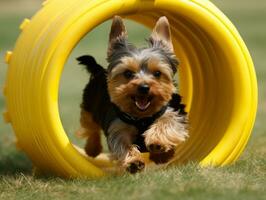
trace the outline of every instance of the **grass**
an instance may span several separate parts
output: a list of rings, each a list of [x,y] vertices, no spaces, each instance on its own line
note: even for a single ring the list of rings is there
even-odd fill
[[[251,1],[243,0],[231,1],[227,0],[221,1],[214,1],[234,23],[243,37],[252,55],[255,64],[259,87],[259,104],[257,118],[251,139],[243,155],[234,165],[221,168],[200,168],[195,164],[191,163],[185,166],[178,166],[158,171],[150,171],[132,176],[125,175],[117,177],[108,177],[98,180],[69,180],[53,177],[34,177],[31,173],[31,163],[23,153],[16,150],[14,143],[14,135],[11,127],[0,121],[0,199],[109,199],[198,199],[257,199],[266,199],[266,127],[265,123],[266,115],[266,92],[265,88],[266,80],[265,56],[266,48],[266,29],[265,25],[266,13],[266,2],[258,0]],[[107,22],[83,40],[73,52],[65,68],[60,85],[60,111],[64,127],[73,141],[82,144],[72,136],[72,132],[78,127],[80,92],[86,81],[87,77],[80,68],[75,68],[74,58],[85,52],[94,53],[102,64],[104,63],[107,35],[110,23]],[[12,49],[19,32],[18,27],[23,18],[31,16],[39,7],[38,1],[28,0],[19,0],[28,4],[27,8],[20,8],[14,0],[0,2],[0,57],[4,56],[5,50]],[[129,32],[134,43],[142,43],[143,34],[147,37],[148,32],[144,27],[139,27],[137,32],[134,23],[129,23]],[[0,59],[0,88],[4,84],[6,69],[4,61]],[[0,94],[0,113],[5,109],[4,98]]]
[[[47,198],[56,199],[122,199],[180,199],[222,199],[265,199],[263,192],[263,181],[265,184],[264,176],[262,168],[266,163],[257,163],[258,158],[250,158],[253,162],[241,161],[236,165],[219,169],[209,168],[200,168],[196,165],[191,164],[186,166],[173,168],[154,172],[152,171],[132,176],[127,175],[116,177],[109,177],[98,180],[87,181],[85,180],[65,180],[57,178],[53,178],[37,179],[31,176],[20,174],[13,176],[6,176],[1,179],[0,185],[2,189],[2,195],[11,199],[15,198],[20,199],[49,199]]]

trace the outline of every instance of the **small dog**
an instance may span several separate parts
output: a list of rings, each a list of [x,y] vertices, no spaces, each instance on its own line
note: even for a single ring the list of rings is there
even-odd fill
[[[114,16],[109,37],[109,45],[107,53],[107,60],[109,64],[107,70],[97,64],[93,57],[89,56],[82,56],[78,58],[79,64],[85,65],[87,70],[91,75],[89,83],[85,87],[83,95],[83,101],[81,105],[81,116],[80,120],[81,126],[77,134],[87,137],[87,142],[85,146],[85,150],[88,156],[96,157],[102,150],[100,139],[100,131],[103,130],[107,138],[107,143],[113,159],[117,160],[123,168],[131,173],[135,173],[144,169],[145,164],[140,152],[150,152],[150,159],[157,164],[162,163],[166,163],[174,157],[176,146],[183,142],[188,137],[187,120],[187,114],[185,111],[185,105],[181,104],[181,97],[176,93],[176,89],[173,78],[177,70],[178,61],[174,53],[169,23],[166,17],[162,17],[158,20],[148,41],[149,48],[138,48],[127,42],[127,34],[125,26],[121,17]]]

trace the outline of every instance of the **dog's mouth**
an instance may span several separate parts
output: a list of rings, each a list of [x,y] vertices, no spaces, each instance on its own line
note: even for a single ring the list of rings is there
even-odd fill
[[[131,98],[133,99],[133,100],[136,106],[139,110],[143,112],[147,110],[151,104],[152,97],[150,96],[136,96]]]

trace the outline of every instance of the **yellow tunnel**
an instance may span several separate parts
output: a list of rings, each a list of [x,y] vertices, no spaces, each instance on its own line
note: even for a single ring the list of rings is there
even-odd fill
[[[9,65],[4,93],[7,104],[7,111],[4,115],[5,120],[11,123],[17,138],[19,148],[27,154],[39,170],[65,177],[99,177],[105,174],[102,168],[112,164],[107,161],[87,158],[72,145],[65,132],[60,119],[58,105],[58,93],[61,74],[65,63],[72,50],[83,37],[94,28],[115,15],[131,19],[152,29],[159,16],[167,16],[171,25],[174,46],[176,54],[182,63],[179,70],[180,91],[188,108],[190,120],[190,139],[177,149],[178,158],[177,163],[184,163],[190,161],[197,161],[202,165],[222,166],[233,162],[240,156],[249,138],[255,119],[257,107],[257,85],[255,73],[251,57],[244,43],[236,29],[223,13],[209,1],[204,0],[47,0],[33,18],[24,20],[20,27],[22,31],[12,52],[7,52],[6,61]]]

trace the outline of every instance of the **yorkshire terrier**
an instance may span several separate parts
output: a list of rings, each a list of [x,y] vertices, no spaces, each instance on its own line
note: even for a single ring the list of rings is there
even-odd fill
[[[181,96],[177,93],[174,78],[179,63],[175,55],[171,38],[170,26],[166,17],[161,17],[157,22],[150,37],[147,41],[149,46],[146,48],[137,48],[128,42],[127,37],[127,32],[122,17],[114,16],[109,37],[109,44],[107,54],[108,67],[105,69],[97,63],[93,57],[87,55],[77,58],[80,64],[85,65],[87,70],[91,75],[89,82],[86,86],[83,93],[83,100],[81,106],[81,116],[80,121],[81,127],[77,133],[88,138],[85,147],[85,151],[88,156],[96,157],[102,150],[100,135],[102,129],[106,137],[108,146],[113,159],[117,160],[121,167],[131,173],[135,173],[144,169],[145,165],[144,160],[141,156],[141,152],[150,152],[150,159],[157,164],[166,163],[174,158],[176,147],[188,137],[187,118],[187,114],[185,111],[185,105],[181,103]]]

